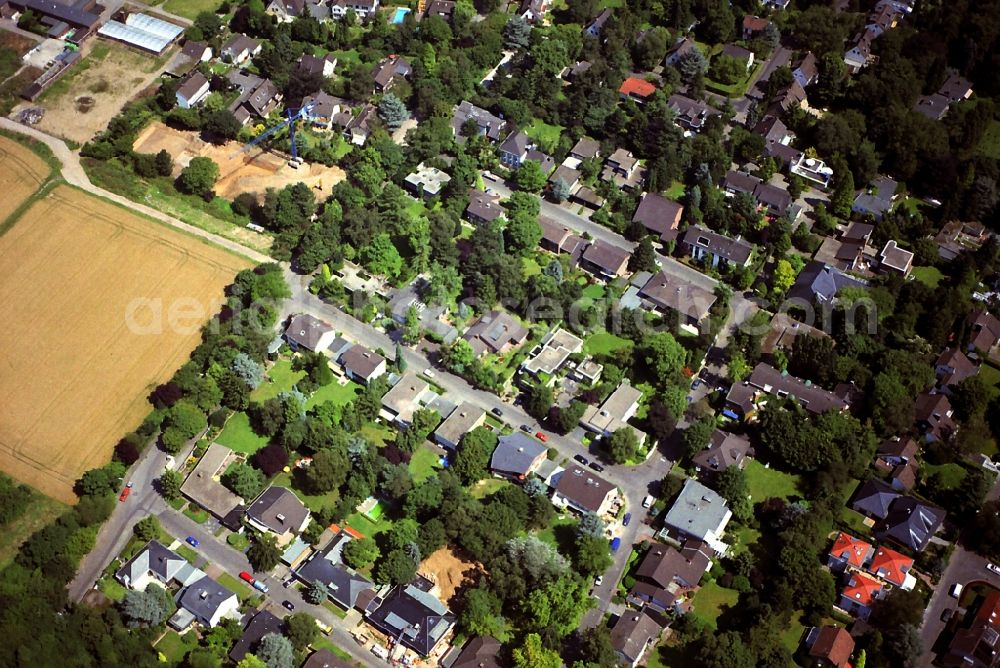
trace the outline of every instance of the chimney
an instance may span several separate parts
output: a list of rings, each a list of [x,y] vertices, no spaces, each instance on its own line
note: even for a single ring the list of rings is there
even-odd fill
[[[279,522],[283,524],[284,523],[286,519],[284,515],[280,513],[276,514],[276,518]]]
[[[207,591],[204,591],[204,590],[200,592],[199,597],[202,601],[203,600],[207,599],[208,595]]]

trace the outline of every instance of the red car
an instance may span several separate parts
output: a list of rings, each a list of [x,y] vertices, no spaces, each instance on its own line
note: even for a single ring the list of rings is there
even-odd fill
[[[120,502],[124,502],[129,496],[133,486],[133,482],[129,481],[126,486],[121,493],[119,498]]]
[[[245,571],[241,571],[239,574],[239,578],[251,584],[255,583],[255,580],[252,575]]]
[[[539,440],[543,442],[543,443],[548,441],[548,438],[546,434],[540,431],[535,434],[535,435]]]

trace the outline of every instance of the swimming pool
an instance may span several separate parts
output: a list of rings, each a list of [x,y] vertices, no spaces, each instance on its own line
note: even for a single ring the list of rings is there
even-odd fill
[[[401,24],[404,20],[406,16],[411,10],[405,7],[397,7],[393,15],[392,22],[394,24]]]

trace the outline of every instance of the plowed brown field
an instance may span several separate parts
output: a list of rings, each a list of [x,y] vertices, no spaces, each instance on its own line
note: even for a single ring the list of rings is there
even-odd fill
[[[0,302],[4,307],[4,341],[0,349],[0,395],[5,402],[0,414],[0,469],[60,500],[74,503],[72,485],[82,472],[109,461],[116,440],[139,423],[150,408],[146,398],[150,390],[173,374],[200,339],[199,327],[215,310],[236,272],[247,266],[246,261],[67,186],[59,187],[33,205],[0,240]]]
[[[37,190],[50,173],[50,168],[46,163],[28,148],[6,137],[0,136],[0,224],[4,221],[29,197]]]

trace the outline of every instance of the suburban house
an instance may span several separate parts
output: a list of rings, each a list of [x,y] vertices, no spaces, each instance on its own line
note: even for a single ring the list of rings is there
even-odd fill
[[[601,209],[605,202],[604,198],[599,195],[590,187],[584,186],[571,196],[570,200],[594,211]]]
[[[626,610],[612,627],[610,633],[611,643],[622,664],[635,668],[641,663],[648,649],[657,645],[664,630],[659,623],[643,611]]]
[[[407,190],[418,199],[436,197],[440,194],[447,183],[451,180],[451,176],[439,168],[420,163],[414,171],[405,177],[404,184]]]
[[[891,208],[896,197],[896,192],[898,188],[898,183],[889,177],[881,176],[872,181],[868,188],[857,195],[852,206],[852,211],[859,214],[872,216],[880,221]]]
[[[244,500],[222,485],[219,479],[221,475],[235,459],[232,450],[214,441],[181,486],[181,493],[196,505],[208,511],[218,519],[224,519],[232,513],[237,512],[242,508]]]
[[[498,444],[491,457],[490,470],[496,475],[524,481],[530,474],[535,472],[547,457],[547,448],[538,440],[521,431],[517,431],[508,435],[500,436],[498,440]]]
[[[319,649],[312,652],[301,666],[300,668],[354,668],[353,664],[348,662],[326,649]]]
[[[569,156],[579,161],[590,159],[595,159],[600,157],[600,143],[587,137],[583,137],[576,142],[570,151]]]
[[[286,488],[272,485],[265,490],[254,503],[247,508],[245,516],[250,526],[261,532],[277,536],[279,546],[287,544],[307,527],[310,520],[310,511],[292,491]]]
[[[686,594],[697,588],[702,577],[711,567],[712,550],[705,542],[694,540],[685,540],[680,550],[661,543],[652,543],[634,574],[635,583],[628,593],[626,602],[635,607],[647,607],[662,613],[683,611],[683,602]]]
[[[935,373],[939,385],[946,393],[953,387],[970,377],[977,375],[980,369],[962,352],[954,348],[947,348],[939,357],[935,363]]]
[[[877,447],[875,465],[882,471],[889,472],[898,466],[914,461],[919,450],[919,445],[916,439],[911,436],[902,437],[895,437],[884,441]]]
[[[914,414],[917,426],[927,441],[949,441],[958,430],[958,426],[953,419],[954,411],[946,394],[942,393],[923,393],[916,398]]]
[[[298,567],[294,575],[308,586],[320,581],[326,585],[329,598],[342,609],[351,610],[357,605],[360,594],[365,591],[374,591],[375,584],[342,562],[343,547],[356,536],[338,527],[336,533],[326,546],[314,552],[310,559]]]
[[[177,88],[175,94],[177,107],[188,109],[193,107],[200,103],[209,93],[209,80],[200,72],[196,71],[191,75]]]
[[[568,508],[580,513],[592,512],[598,515],[603,515],[607,513],[619,498],[619,492],[616,487],[593,472],[574,464],[569,466],[560,474],[556,483],[552,501],[557,507]]]
[[[819,80],[818,61],[813,53],[809,50],[802,58],[793,70],[792,74],[795,81],[804,89],[815,83]]]
[[[574,230],[559,223],[545,216],[539,216],[539,225],[542,231],[542,235],[539,244],[542,249],[553,253],[566,253],[570,255],[572,261],[578,262],[583,252],[589,243],[586,239],[575,234]]]
[[[631,256],[629,251],[610,244],[596,241],[585,248],[580,258],[580,266],[595,275],[605,280],[611,280],[615,278],[628,275],[628,262]]]
[[[689,478],[685,482],[680,494],[667,513],[661,533],[680,539],[691,538],[707,543],[716,553],[724,554],[729,547],[721,541],[727,525],[732,516],[732,511],[727,507],[727,503],[719,494],[697,481]]]
[[[229,107],[229,110],[240,123],[245,126],[253,117],[265,118],[276,109],[284,97],[276,85],[269,79],[262,79],[256,86],[241,88],[241,93]]]
[[[914,560],[882,545],[875,550],[868,567],[869,572],[879,578],[895,586],[905,590],[912,590],[916,584],[916,578],[910,573],[914,564]]]
[[[676,275],[661,271],[653,275],[638,288],[636,294],[647,308],[651,308],[663,314],[674,313],[678,314],[681,326],[695,327],[707,318],[718,297],[713,293]]]
[[[334,329],[327,323],[309,314],[299,314],[292,317],[284,333],[284,337],[294,351],[304,350],[315,352],[326,350],[336,337]]]
[[[761,34],[772,24],[768,19],[752,15],[747,15],[743,17],[742,26],[742,39],[746,41],[752,39],[756,36]]]
[[[677,116],[676,121],[681,128],[692,132],[699,132],[711,116],[720,116],[721,112],[703,102],[677,94],[669,96],[668,107],[672,109]]]
[[[468,341],[477,357],[481,357],[485,354],[504,354],[518,347],[524,343],[530,333],[528,329],[523,326],[517,318],[504,311],[494,310],[482,315],[478,321],[467,330],[463,337]]]
[[[308,119],[312,127],[327,131],[331,131],[334,118],[344,110],[348,108],[346,102],[323,91],[320,91],[312,95],[305,97],[302,102],[303,106],[311,106],[308,116]]]
[[[408,78],[412,72],[412,67],[406,59],[398,56],[393,55],[381,61],[373,70],[373,76],[375,84],[375,89],[377,93],[384,93],[389,91],[395,85],[397,77],[404,78]]]
[[[205,576],[181,590],[176,599],[178,610],[168,622],[172,627],[179,630],[186,629],[193,621],[205,627],[212,628],[218,625],[225,618],[240,620],[239,600],[236,594],[217,582],[209,576]]]
[[[623,381],[599,407],[588,405],[580,419],[580,425],[586,429],[602,436],[609,436],[619,429],[630,427],[626,422],[635,415],[638,409],[643,395],[642,391]],[[646,435],[638,430],[634,430],[642,443]]]
[[[549,174],[555,166],[554,161],[551,157],[538,150],[532,140],[522,131],[518,130],[509,134],[505,140],[498,147],[499,158],[504,165],[512,169],[517,169],[526,161],[531,160],[537,162],[545,175]]]
[[[591,23],[587,25],[584,31],[585,34],[595,38],[599,37],[604,25],[610,17],[612,13],[610,8],[603,10]]]
[[[452,412],[437,428],[434,433],[434,440],[440,445],[453,451],[457,449],[463,436],[469,432],[482,425],[485,421],[486,414],[484,410],[468,402],[463,401]]]
[[[754,53],[744,47],[739,46],[735,44],[728,44],[724,46],[719,55],[729,57],[737,61],[743,66],[745,71],[749,72],[754,63]]]
[[[870,615],[872,606],[875,600],[881,597],[884,587],[882,582],[860,572],[850,571],[845,574],[845,584],[841,592],[837,607],[852,615],[864,620]]]
[[[305,0],[271,0],[266,6],[266,13],[275,17],[280,23],[289,23],[302,14],[306,4]]]
[[[821,414],[832,410],[843,411],[848,408],[847,400],[835,393],[776,369],[761,361],[755,367],[749,378],[741,383],[733,384],[726,398],[727,407],[732,412],[747,416],[754,411],[761,394],[783,398],[792,397],[809,412],[815,415]]]
[[[382,376],[387,372],[387,360],[382,356],[361,345],[353,345],[340,355],[340,363],[349,379],[366,384],[372,380]]]
[[[969,333],[969,342],[967,348],[968,353],[976,353],[977,356],[990,353],[1000,340],[1000,320],[985,310],[976,310],[967,317],[966,322]]]
[[[833,176],[833,169],[818,158],[807,157],[803,154],[789,166],[790,172],[802,177],[823,188],[828,187],[829,183]]]
[[[908,496],[900,496],[893,501],[883,522],[876,529],[876,534],[882,540],[891,540],[916,552],[922,552],[927,546],[930,540],[941,526],[945,518],[945,512]]]
[[[431,593],[411,583],[407,585],[394,587],[386,597],[377,596],[371,600],[365,611],[365,620],[377,630],[424,657],[431,655],[437,646],[454,626],[456,618],[440,600]],[[427,582],[429,590],[432,584]]]
[[[259,54],[262,47],[261,42],[242,34],[236,33],[220,48],[220,54],[223,59],[234,64],[241,64],[251,58]]]
[[[697,470],[704,475],[714,475],[734,466],[741,469],[745,466],[747,457],[751,454],[753,449],[749,440],[744,436],[734,434],[715,429],[712,434],[708,447],[694,456],[692,460]]]
[[[545,15],[549,8],[547,0],[522,0],[517,13],[523,19],[530,24],[540,23],[544,19]]]
[[[424,331],[429,332],[440,338],[443,343],[449,344],[458,338],[458,331],[443,319],[448,307],[444,305],[430,305],[421,301],[420,293],[426,293],[429,283],[424,276],[418,276],[414,281],[400,288],[392,288],[388,293],[389,300],[388,307],[392,318],[397,324],[404,325],[412,309],[416,312],[419,328]]]
[[[805,641],[809,650],[808,654],[818,668],[847,668],[855,647],[855,641],[849,632],[843,628],[826,626],[810,628]]]
[[[676,239],[684,211],[683,205],[654,193],[645,193],[642,198],[631,221],[641,223],[651,234],[656,235],[660,241],[665,243]]]
[[[942,659],[942,665],[952,668],[962,667],[995,668],[1000,655],[1000,594],[993,590],[986,594],[968,628],[958,627],[946,653]]]
[[[560,73],[560,78],[570,83],[574,81],[584,73],[588,71],[592,67],[592,63],[588,61],[578,61],[570,66],[565,67]]]
[[[687,53],[698,50],[694,39],[689,37],[685,37],[672,46],[668,51],[664,61],[666,66],[675,66]]]
[[[478,107],[467,101],[463,100],[454,110],[451,122],[453,133],[459,143],[463,143],[466,138],[462,131],[468,122],[474,123],[478,134],[483,135],[494,142],[499,140],[506,121],[484,109]]]
[[[297,69],[304,74],[312,76],[331,77],[333,74],[337,64],[337,58],[331,54],[321,57],[317,57],[310,54],[303,54],[298,61]]]
[[[839,532],[836,538],[828,556],[828,564],[831,570],[844,571],[850,568],[862,570],[874,553],[874,549],[871,544],[843,532]]]
[[[551,173],[548,179],[548,183],[550,187],[554,187],[560,180],[568,187],[568,191],[571,196],[580,186],[582,175],[577,169],[561,164]]]
[[[792,198],[788,191],[783,188],[766,183],[760,183],[754,189],[753,196],[759,208],[764,210],[765,213],[772,218],[779,218],[785,215],[792,203]]]
[[[237,664],[248,655],[255,652],[259,643],[264,636],[270,634],[282,635],[284,623],[281,619],[265,609],[253,615],[246,623],[242,634],[229,653],[230,660]]]
[[[881,520],[887,517],[891,504],[902,496],[888,485],[879,479],[871,479],[859,485],[852,498],[851,508],[869,517]]]
[[[333,124],[343,128],[343,135],[346,140],[357,146],[363,146],[373,131],[373,123],[377,118],[377,108],[371,104],[365,104],[357,116],[353,116],[349,108],[334,117]]]
[[[450,22],[454,13],[456,2],[453,0],[432,0],[428,3],[424,16],[429,17],[435,16],[441,18],[446,21]]]
[[[653,83],[637,77],[627,77],[620,86],[619,93],[622,99],[630,99],[640,104],[644,102],[656,92],[657,88]]]
[[[788,299],[798,300],[804,305],[816,303],[826,305],[834,303],[838,292],[845,288],[863,288],[868,287],[866,283],[845,273],[839,269],[817,261],[809,261],[799,274],[794,284],[787,294]]]
[[[432,400],[436,396],[431,390],[429,384],[419,378],[413,372],[406,372],[382,398],[382,408],[380,412],[381,417],[404,428],[410,424],[414,412]]]
[[[531,375],[539,381],[547,385],[551,384],[555,379],[554,375],[566,362],[572,354],[580,353],[583,349],[583,340],[562,328],[558,327],[545,335],[538,345],[533,348],[528,357],[521,365],[520,370]]]
[[[730,170],[726,175],[720,185],[727,196],[734,196],[740,194],[745,194],[753,196],[758,186],[762,184],[761,179],[741,171]]]
[[[187,560],[169,549],[156,540],[152,540],[115,572],[115,579],[126,588],[141,591],[145,590],[149,584],[154,583],[165,588],[172,583],[176,583],[183,587],[202,578],[204,573],[190,564]]]
[[[468,221],[476,225],[481,225],[493,222],[504,215],[505,211],[501,205],[499,197],[474,188],[470,188],[469,193],[469,203],[465,211],[465,215]]]
[[[941,230],[936,236],[934,240],[938,247],[938,256],[947,261],[952,260],[968,252],[978,250],[989,237],[985,226],[977,221],[970,222],[956,221],[951,221],[944,224]]]
[[[699,225],[694,225],[685,230],[679,241],[687,253],[696,260],[717,269],[720,265],[743,267],[748,266],[753,252],[753,245],[738,237],[734,239],[707,229]]]
[[[377,12],[379,5],[379,0],[331,0],[330,9],[332,18],[339,20],[345,17],[348,11],[353,11],[361,21],[365,21]]]
[[[879,255],[880,263],[880,267],[888,273],[896,273],[905,277],[909,275],[912,269],[914,253],[901,248],[897,244],[895,240],[888,240]]]
[[[617,187],[634,190],[642,184],[645,174],[645,169],[640,166],[638,159],[633,156],[631,152],[619,147],[606,159],[600,177],[604,181],[614,183]]]
[[[449,668],[503,668],[500,661],[501,643],[491,636],[476,636],[467,641],[454,661]]]

